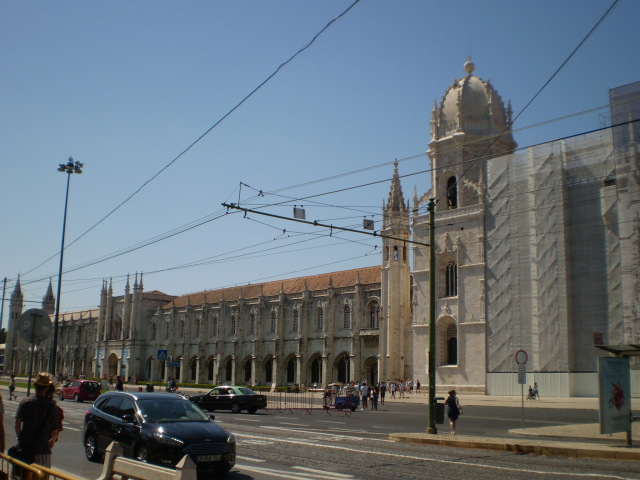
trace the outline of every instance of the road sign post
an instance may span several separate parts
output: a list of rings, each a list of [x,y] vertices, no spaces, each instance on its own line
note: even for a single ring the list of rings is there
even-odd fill
[[[31,344],[31,353],[29,363],[27,397],[30,397],[31,379],[33,375],[33,363],[35,355],[35,345],[47,339],[51,332],[51,320],[48,314],[44,310],[34,308],[28,310],[22,314],[18,320],[17,325],[18,332],[22,339]],[[55,375],[56,372],[51,373]]]
[[[526,364],[528,360],[528,356],[526,351],[522,350],[517,351],[515,355],[515,360],[518,365],[518,382],[521,386],[521,399],[522,419],[521,428],[524,429],[524,386],[526,383]]]

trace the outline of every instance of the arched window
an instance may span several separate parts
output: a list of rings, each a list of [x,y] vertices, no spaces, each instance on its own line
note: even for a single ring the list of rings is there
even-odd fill
[[[447,205],[449,209],[454,209],[458,207],[458,199],[457,180],[455,176],[453,176],[448,179],[447,184],[447,191],[446,195],[447,201]]]
[[[218,336],[218,332],[219,326],[218,321],[218,317],[213,317],[212,321],[212,325],[211,334],[210,336],[214,336],[214,337]]]
[[[236,317],[237,316],[233,315],[231,317],[231,335],[235,335],[236,333]]]
[[[323,310],[322,308],[318,308],[317,313],[317,329],[319,330],[323,330],[324,326],[323,315]]]
[[[251,335],[255,335],[256,329],[256,319],[255,314],[251,314],[250,317],[250,333]]]
[[[193,359],[191,363],[191,380],[196,380],[197,378],[197,364],[198,360],[197,359]]]
[[[451,365],[457,365],[458,361],[457,348],[457,328],[455,324],[452,324],[447,327],[445,335],[446,355],[446,364]]]
[[[179,338],[184,338],[185,332],[185,321],[183,318],[180,322],[180,329]]]
[[[368,327],[371,328],[378,328],[379,307],[379,303],[372,303],[370,307],[369,314],[369,323]]]
[[[445,284],[445,296],[449,297],[452,296],[457,296],[457,266],[454,261],[450,261],[447,265],[446,269]]]
[[[293,323],[292,327],[294,332],[298,332],[299,328],[299,314],[297,309],[293,311]]]
[[[349,305],[345,305],[344,308],[344,328],[347,329],[351,328],[351,313]]]
[[[152,325],[151,339],[154,340],[156,340],[157,330],[157,325],[158,324],[154,323]]]
[[[276,331],[276,315],[275,311],[272,311],[271,313],[270,332],[273,333]]]
[[[195,328],[195,337],[198,338],[200,337],[201,331],[201,319],[198,318],[196,321]]]

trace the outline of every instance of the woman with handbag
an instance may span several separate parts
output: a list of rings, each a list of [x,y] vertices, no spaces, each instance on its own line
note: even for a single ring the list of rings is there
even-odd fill
[[[35,463],[47,467],[51,467],[51,450],[56,442],[61,425],[54,405],[48,398],[49,389],[55,389],[49,373],[41,372],[36,375],[34,382],[36,395],[23,399],[19,405],[15,419],[15,431],[18,437],[18,449],[24,453],[25,463]]]

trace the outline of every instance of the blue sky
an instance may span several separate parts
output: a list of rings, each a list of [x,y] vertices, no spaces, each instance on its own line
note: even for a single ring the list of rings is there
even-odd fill
[[[428,170],[429,112],[454,79],[462,76],[466,55],[472,55],[478,77],[489,80],[517,115],[613,3],[608,1],[460,1],[454,2],[361,0],[232,114],[110,216],[65,250],[61,311],[96,307],[102,280],[112,278],[115,294],[123,294],[125,277],[143,271],[145,289],[177,294],[379,264],[379,242],[369,237],[326,230],[254,215],[233,214],[220,217],[222,201],[238,202],[255,207],[390,179],[397,158],[401,175]],[[71,178],[66,244],[77,239],[173,160],[353,2],[349,1],[111,1],[19,2],[0,0],[0,193],[4,207],[0,222],[0,279],[7,277],[7,299],[20,273],[27,308],[38,307],[51,277],[56,289],[66,176],[55,170],[71,156],[84,164],[84,173]],[[605,109],[530,128],[540,123],[608,104],[608,89],[640,80],[637,27],[640,1],[623,0],[515,124],[517,141],[522,147],[598,128],[608,115]],[[364,215],[381,225],[381,206],[388,194],[389,182],[265,209],[274,214],[292,216],[292,204],[304,205],[308,219],[350,227],[361,225]],[[403,178],[405,199],[429,190],[428,173]],[[106,261],[95,262],[192,224],[204,224]],[[254,198],[260,189],[266,196]]]

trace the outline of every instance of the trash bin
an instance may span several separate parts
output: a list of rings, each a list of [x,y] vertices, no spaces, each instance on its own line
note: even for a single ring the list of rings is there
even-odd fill
[[[154,385],[150,383],[148,385],[147,383],[146,390],[148,392],[154,392]]]
[[[444,401],[444,397],[435,397],[434,400],[434,422],[437,424],[444,424],[445,410],[445,403],[438,403]]]

